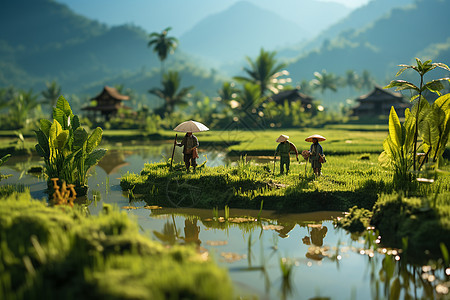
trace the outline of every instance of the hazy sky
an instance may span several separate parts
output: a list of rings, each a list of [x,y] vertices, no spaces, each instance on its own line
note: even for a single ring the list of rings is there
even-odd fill
[[[96,20],[111,26],[127,24],[133,24],[142,27],[148,31],[153,31],[165,28],[170,24],[173,28],[172,34],[178,36],[190,29],[195,24],[206,16],[216,13],[226,9],[241,0],[144,0],[55,0],[58,2],[66,4],[74,11],[91,19]],[[315,0],[323,2],[333,2],[341,4],[353,9],[369,2],[371,0]],[[260,2],[262,7],[268,8],[270,1],[254,0],[246,0],[254,3]],[[285,0],[284,3],[290,3],[301,0]],[[273,0],[274,5],[282,3],[277,0]],[[307,3],[312,0],[303,0]]]
[[[345,5],[349,7],[354,8],[358,7],[369,2],[371,0],[318,0],[316,1],[327,2],[336,2]]]

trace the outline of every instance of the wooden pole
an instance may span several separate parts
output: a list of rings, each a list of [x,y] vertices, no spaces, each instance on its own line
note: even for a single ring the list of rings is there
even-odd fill
[[[306,179],[307,166],[307,162],[308,164],[309,156],[306,161],[305,168],[305,177]]]
[[[274,158],[274,163],[273,172],[273,176],[275,173],[276,159],[276,155]]]
[[[177,140],[177,133],[174,140],[174,142],[173,149],[171,159],[171,164],[170,168],[172,171],[173,165],[173,161],[175,149]]]

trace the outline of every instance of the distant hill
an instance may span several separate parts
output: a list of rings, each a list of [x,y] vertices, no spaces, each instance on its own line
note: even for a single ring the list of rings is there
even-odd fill
[[[180,37],[180,44],[182,49],[187,52],[215,61],[228,63],[241,60],[247,56],[253,57],[258,54],[260,49],[272,50],[278,47],[285,46],[305,39],[309,37],[308,33],[293,22],[286,20],[270,11],[262,9],[252,3],[244,1],[239,1],[227,10],[220,13],[209,16],[200,22],[189,31]]]
[[[390,0],[372,0],[367,4],[354,10],[346,17],[333,24],[323,31],[316,37],[301,47],[302,50],[309,50],[321,46],[324,41],[328,39],[333,39],[341,33],[350,30],[358,30],[367,26],[381,17],[382,17],[388,13],[394,8],[400,8],[415,2],[415,0],[398,0],[394,1]]]
[[[297,81],[304,79],[311,79],[315,71],[325,70],[342,76],[346,70],[354,70],[360,73],[364,70],[368,70],[381,84],[393,79],[398,69],[397,64],[413,63],[415,57],[421,54],[427,54],[420,59],[430,59],[449,64],[448,48],[443,47],[441,51],[430,51],[430,46],[434,44],[448,44],[450,20],[447,15],[450,10],[450,1],[434,0],[421,0],[412,5],[408,5],[402,8],[396,8],[362,28],[344,31],[337,37],[326,42],[317,50],[311,51],[290,64],[288,68],[293,78]]]
[[[62,87],[64,93],[77,93],[94,89],[98,90],[105,84],[116,85],[125,83],[118,81],[133,77],[148,82],[147,86],[141,88],[135,92],[147,94],[147,90],[155,86],[149,85],[153,82],[159,85],[160,77],[160,62],[156,54],[147,46],[149,34],[139,27],[128,25],[109,27],[73,13],[67,6],[51,0],[16,0],[3,2],[0,15],[0,87],[11,86],[39,91],[45,89],[45,82],[56,80]],[[189,65],[193,60],[179,50],[166,61],[166,70],[175,65]],[[201,89],[205,72],[198,67],[193,75],[193,69],[184,67],[185,76],[193,77],[188,82],[194,82],[198,79],[197,89]],[[210,90],[214,85],[213,77],[205,86],[205,90]]]

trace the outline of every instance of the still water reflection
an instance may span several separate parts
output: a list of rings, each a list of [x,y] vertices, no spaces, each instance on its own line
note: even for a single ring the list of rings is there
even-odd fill
[[[448,292],[448,269],[437,266],[414,266],[401,260],[398,252],[377,247],[377,236],[373,232],[364,237],[353,237],[344,231],[335,228],[332,219],[343,215],[339,212],[322,212],[279,215],[272,211],[263,211],[259,216],[259,211],[231,209],[227,213],[220,211],[181,208],[175,209],[146,207],[142,202],[129,203],[127,196],[122,193],[119,184],[121,176],[128,172],[138,173],[146,162],[160,161],[170,157],[172,146],[168,144],[153,147],[111,150],[93,171],[89,181],[89,191],[88,196],[77,201],[86,206],[91,214],[97,214],[105,202],[120,207],[133,207],[137,209],[124,209],[132,218],[136,219],[143,233],[166,244],[192,244],[200,252],[213,258],[221,266],[228,269],[234,284],[236,295],[264,299],[377,299],[404,298],[445,299],[445,295],[436,292]],[[13,174],[10,178],[3,180],[0,184],[18,184],[28,187],[34,198],[45,198],[45,179],[27,173],[28,168],[41,162],[37,157],[12,157],[2,169],[2,174]],[[200,154],[199,164],[207,159],[210,166],[232,163],[221,151],[205,151]],[[175,161],[181,161],[181,152],[176,152]]]

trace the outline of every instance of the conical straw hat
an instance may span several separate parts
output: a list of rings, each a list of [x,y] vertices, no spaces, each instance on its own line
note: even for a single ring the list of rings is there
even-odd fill
[[[306,138],[305,141],[309,142],[313,142],[314,137],[315,138],[319,141],[325,141],[326,139],[326,138],[320,135],[316,134],[314,135],[312,135]]]
[[[276,140],[276,142],[280,143],[283,142],[287,141],[289,138],[289,136],[285,135],[280,135]]]

